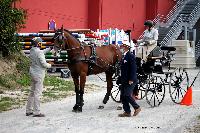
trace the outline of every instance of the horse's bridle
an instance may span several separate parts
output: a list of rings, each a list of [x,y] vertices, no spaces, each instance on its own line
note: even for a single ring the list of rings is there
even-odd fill
[[[57,33],[58,35],[52,38],[56,40],[57,38],[58,40],[59,46],[55,46],[54,44],[55,47],[61,49],[65,40],[67,40],[67,39],[64,35],[63,31],[59,31],[55,32],[55,36]],[[66,49],[66,46],[65,49],[62,49],[68,51],[78,49],[83,49],[84,51],[84,48],[82,44],[83,43],[79,43],[82,45],[80,46]]]

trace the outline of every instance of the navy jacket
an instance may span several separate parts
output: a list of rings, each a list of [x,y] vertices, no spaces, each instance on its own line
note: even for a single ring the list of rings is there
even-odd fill
[[[122,60],[121,65],[121,83],[124,84],[128,84],[129,81],[137,82],[137,75],[136,73],[137,69],[135,55],[133,54],[129,51],[128,51]]]

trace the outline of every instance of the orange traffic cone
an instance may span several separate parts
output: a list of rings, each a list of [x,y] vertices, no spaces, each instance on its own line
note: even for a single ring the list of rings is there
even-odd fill
[[[183,105],[189,106],[192,105],[192,87],[189,87],[187,91],[180,104]]]

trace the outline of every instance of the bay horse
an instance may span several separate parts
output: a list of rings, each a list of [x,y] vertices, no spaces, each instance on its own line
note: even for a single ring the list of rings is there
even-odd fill
[[[89,45],[85,45],[78,40],[78,39],[74,37],[70,31],[66,30],[62,28],[55,31],[55,34],[53,38],[54,40],[54,49],[61,50],[66,50],[68,55],[68,68],[70,69],[73,80],[75,87],[76,99],[76,103],[73,108],[72,112],[82,112],[82,107],[84,104],[83,96],[86,79],[86,76],[93,74],[98,74],[104,72],[105,72],[106,76],[107,86],[107,92],[103,100],[103,104],[106,104],[109,99],[110,94],[113,87],[112,78],[113,74],[115,73],[117,68],[119,68],[119,62],[121,61],[122,55],[120,49],[117,45],[97,46],[96,45],[95,50]],[[95,58],[95,60],[92,60],[91,57]],[[92,53],[94,53],[95,51],[95,57]],[[100,106],[100,108],[102,107],[103,108],[105,106]]]

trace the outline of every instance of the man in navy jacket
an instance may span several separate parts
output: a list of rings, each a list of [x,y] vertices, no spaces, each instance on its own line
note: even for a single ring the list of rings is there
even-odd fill
[[[129,104],[131,104],[135,110],[133,116],[139,115],[138,114],[141,110],[140,106],[136,103],[132,96],[133,90],[134,89],[136,84],[137,84],[137,77],[136,72],[137,68],[135,59],[135,55],[133,54],[129,51],[130,47],[130,43],[126,42],[128,43],[121,45],[121,47],[120,47],[124,55],[124,58],[122,59],[121,66],[121,85],[122,83],[121,96],[122,103],[123,105],[124,113],[120,114],[119,113],[119,117],[130,117],[131,115],[131,110]]]

